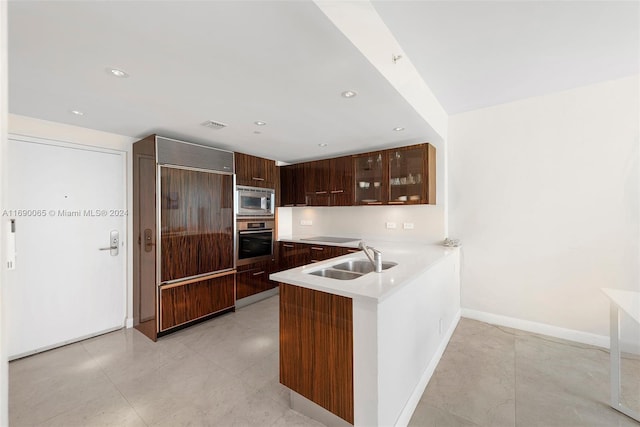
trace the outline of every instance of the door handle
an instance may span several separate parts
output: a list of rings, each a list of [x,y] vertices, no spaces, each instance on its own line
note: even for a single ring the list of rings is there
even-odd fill
[[[119,232],[116,230],[112,230],[110,233],[110,246],[108,247],[103,248],[99,248],[100,251],[104,251],[109,250],[111,256],[117,256],[119,252]]]
[[[145,229],[144,232],[144,248],[145,252],[152,252],[153,248],[155,245],[152,240],[152,230],[150,229]]]

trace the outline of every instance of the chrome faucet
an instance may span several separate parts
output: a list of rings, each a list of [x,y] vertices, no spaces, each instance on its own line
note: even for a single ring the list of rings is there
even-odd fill
[[[366,245],[364,241],[360,241],[358,248],[362,250],[365,254],[374,267],[374,271],[378,273],[382,272],[382,253],[378,250],[372,247]],[[373,258],[370,254],[369,251],[373,252]]]

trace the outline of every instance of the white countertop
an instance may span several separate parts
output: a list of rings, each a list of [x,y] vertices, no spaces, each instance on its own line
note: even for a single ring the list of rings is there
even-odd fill
[[[319,270],[350,260],[368,260],[363,252],[359,252],[276,273],[270,275],[271,280],[352,298],[361,298],[370,299],[380,302],[401,288],[410,281],[448,256],[457,252],[459,248],[451,248],[438,245],[430,245],[408,242],[385,242],[372,240],[366,242],[368,246],[372,246],[381,251],[383,262],[391,261],[399,264],[380,273],[372,272],[351,280],[341,280],[312,275],[307,273]],[[335,244],[281,237],[279,240],[303,243],[327,244],[335,246],[357,247],[358,242],[347,244]]]

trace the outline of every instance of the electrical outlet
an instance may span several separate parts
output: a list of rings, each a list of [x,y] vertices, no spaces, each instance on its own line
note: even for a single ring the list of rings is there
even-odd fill
[[[395,229],[396,227],[396,223],[394,222],[386,222],[386,228],[389,229]]]
[[[312,224],[312,220],[300,220],[300,225],[305,226],[311,226]]]
[[[410,229],[414,229],[414,223],[406,222],[404,223],[403,224],[403,229],[408,230]]]

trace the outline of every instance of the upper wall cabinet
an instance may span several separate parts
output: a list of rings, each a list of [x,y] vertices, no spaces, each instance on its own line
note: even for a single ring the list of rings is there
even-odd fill
[[[281,206],[291,207],[292,206],[306,206],[305,177],[305,164],[301,163],[280,167],[280,188]]]
[[[429,144],[420,144],[412,146],[403,147],[354,156],[355,184],[355,201],[359,205],[402,204],[436,204],[435,172],[435,148]]]
[[[277,179],[277,170],[275,161],[236,152],[235,155],[236,184],[241,185],[270,188],[275,188]]]
[[[281,178],[282,200],[281,206],[343,206],[397,204],[436,204],[436,181],[435,148],[429,144],[415,145],[362,154],[301,163],[280,168]]]
[[[353,198],[353,163],[351,156],[334,158],[304,163],[306,201],[309,206],[352,206],[354,201]]]

